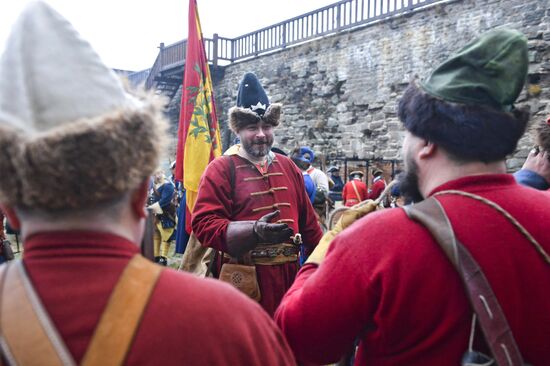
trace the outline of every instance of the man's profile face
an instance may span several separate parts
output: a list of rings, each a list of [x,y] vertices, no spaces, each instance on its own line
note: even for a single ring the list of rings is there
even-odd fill
[[[273,134],[273,126],[262,121],[255,124],[250,124],[242,128],[238,133],[242,146],[249,155],[256,158],[261,158],[266,156],[272,147],[274,139]]]

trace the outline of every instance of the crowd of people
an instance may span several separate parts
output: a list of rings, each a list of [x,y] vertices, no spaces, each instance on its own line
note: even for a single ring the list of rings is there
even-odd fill
[[[0,365],[132,364],[251,365],[325,365],[333,363],[365,365],[546,365],[550,359],[550,296],[550,236],[545,224],[550,218],[550,121],[536,125],[537,146],[514,176],[507,173],[506,157],[513,153],[529,119],[529,112],[514,105],[526,81],[528,60],[526,36],[517,31],[501,27],[483,34],[434,69],[427,79],[411,83],[399,101],[398,116],[404,128],[403,171],[394,182],[386,182],[384,170],[351,171],[345,183],[337,165],[323,171],[315,166],[315,152],[306,145],[286,153],[272,149],[284,106],[272,102],[255,74],[246,73],[239,85],[236,105],[229,110],[229,127],[239,140],[222,156],[211,161],[202,177],[192,216],[193,240],[210,249],[209,279],[167,268],[170,248],[180,233],[181,186],[159,170],[167,129],[162,102],[153,94],[131,93],[62,16],[40,0],[28,6],[15,25],[0,64],[0,208],[14,229],[20,230],[24,245],[23,258],[0,265]],[[153,263],[140,254],[148,214],[152,215]],[[323,227],[329,206],[340,201],[342,213],[335,226]],[[384,195],[395,198],[391,204],[383,204]],[[48,57],[64,50],[65,58]]]

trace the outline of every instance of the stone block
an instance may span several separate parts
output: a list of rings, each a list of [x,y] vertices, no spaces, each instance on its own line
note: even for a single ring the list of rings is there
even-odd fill
[[[327,120],[327,127],[335,127],[339,125],[339,123],[337,119],[333,117],[329,117]]]
[[[388,134],[386,134],[378,136],[378,141],[383,142],[388,142],[391,138],[392,137]]]
[[[382,112],[378,112],[374,114],[373,119],[374,121],[378,121],[386,119],[385,118],[385,114]]]
[[[369,122],[368,125],[368,129],[373,131],[376,130],[380,129],[384,124],[384,120],[376,120],[376,118],[374,122]]]
[[[352,124],[353,122],[353,113],[349,112],[345,112],[347,113],[341,113],[337,114],[337,116],[339,123],[346,124]]]

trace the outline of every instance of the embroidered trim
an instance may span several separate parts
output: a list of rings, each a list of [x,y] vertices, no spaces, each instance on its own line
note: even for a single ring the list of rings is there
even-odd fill
[[[291,204],[289,203],[275,203],[275,204],[267,206],[265,206],[253,209],[252,212],[256,212],[264,210],[268,210],[277,209],[280,207],[291,207]]]
[[[234,168],[246,168],[253,167],[252,165],[248,164],[241,164],[243,165],[238,165]]]
[[[258,196],[266,194],[274,194],[276,190],[277,191],[288,190],[288,187],[274,187],[267,190],[266,191],[254,192],[250,193],[251,196]]]

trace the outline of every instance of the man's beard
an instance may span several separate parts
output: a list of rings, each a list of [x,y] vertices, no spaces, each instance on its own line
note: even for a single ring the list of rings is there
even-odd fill
[[[418,166],[413,159],[407,159],[405,166],[405,171],[400,174],[397,178],[399,183],[399,187],[400,195],[404,197],[406,203],[417,202],[421,202],[424,198],[419,190],[418,171]]]
[[[265,139],[253,141],[249,143],[248,141],[244,140],[241,141],[242,146],[249,155],[256,158],[261,158],[266,156],[269,152],[273,144],[273,139]]]

